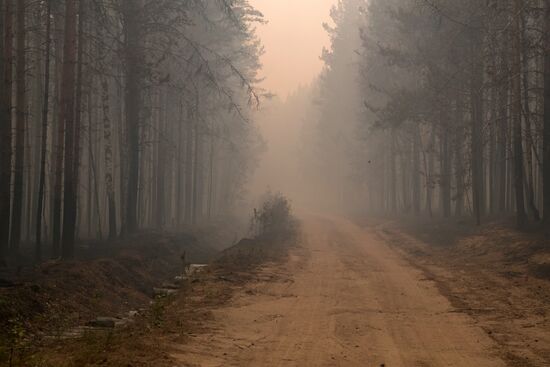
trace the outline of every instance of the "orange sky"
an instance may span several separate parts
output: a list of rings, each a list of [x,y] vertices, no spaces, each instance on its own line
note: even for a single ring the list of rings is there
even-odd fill
[[[298,87],[309,83],[320,71],[323,63],[319,60],[323,46],[328,46],[328,37],[321,24],[328,21],[331,7],[338,0],[250,0],[250,4],[262,12],[269,23],[258,27],[258,33],[265,47],[266,54],[262,57],[263,67],[262,76],[266,77],[263,87],[283,98]]]

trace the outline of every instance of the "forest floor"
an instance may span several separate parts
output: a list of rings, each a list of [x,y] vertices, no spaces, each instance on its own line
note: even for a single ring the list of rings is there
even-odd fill
[[[404,225],[389,221],[368,221],[359,225],[343,218],[309,215],[302,219],[302,230],[296,246],[280,247],[245,241],[225,252],[205,271],[190,281],[175,295],[158,298],[130,324],[119,330],[90,332],[77,339],[51,341],[26,360],[21,366],[159,366],[374,366],[401,367],[497,366],[530,367],[548,366],[550,359],[550,325],[548,320],[550,289],[547,269],[548,251],[544,249],[545,241],[536,234],[518,233],[500,225],[488,226],[479,229],[448,223]]]
[[[145,316],[149,313],[156,287],[160,288],[183,271],[183,264],[180,257],[185,250],[188,263],[205,263],[214,259],[222,248],[229,246],[234,239],[235,231],[222,223],[210,226],[198,227],[186,233],[143,232],[124,239],[78,243],[76,258],[70,261],[48,260],[36,266],[29,261],[18,267],[0,268],[0,366],[60,366],[65,364],[46,363],[45,355],[54,354],[64,355],[65,360],[69,361],[68,354],[74,354],[75,350],[68,352],[77,337],[85,332],[84,339],[91,337],[91,349],[97,348],[99,333],[87,333],[93,330],[86,325],[105,318],[115,320],[118,326],[133,321],[134,316]]]
[[[416,220],[407,224],[390,222],[373,226],[381,238],[386,241],[412,264],[423,271],[426,280],[436,285],[439,292],[451,302],[454,311],[468,315],[496,344],[498,354],[509,366],[520,367],[550,366],[550,241],[539,232],[520,232],[513,228],[513,224],[500,221],[477,227],[467,223],[438,220]]]

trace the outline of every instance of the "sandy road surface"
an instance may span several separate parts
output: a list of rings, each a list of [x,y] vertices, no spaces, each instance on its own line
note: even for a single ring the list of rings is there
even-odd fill
[[[287,264],[265,268],[260,275],[260,280],[239,291],[228,305],[215,311],[210,333],[196,336],[189,344],[177,347],[174,356],[184,366],[377,366],[399,367],[462,366],[466,367],[505,366],[496,356],[493,342],[469,317],[453,310],[447,299],[439,293],[434,284],[391,249],[374,232],[362,229],[347,221],[333,218],[309,217],[303,222],[304,232],[303,246],[293,252]]]

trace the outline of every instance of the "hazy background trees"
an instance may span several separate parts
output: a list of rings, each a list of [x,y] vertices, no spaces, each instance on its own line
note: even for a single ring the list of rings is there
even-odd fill
[[[332,11],[333,26],[327,28],[332,40],[332,48],[324,53],[325,69],[316,85],[310,88],[310,99],[318,113],[310,115],[308,129],[318,141],[319,155],[326,181],[335,178],[341,207],[348,211],[378,214],[409,214],[448,217],[472,216],[477,224],[487,217],[514,215],[520,228],[550,216],[549,203],[548,113],[549,1],[543,0],[469,1],[423,0],[342,0]]]

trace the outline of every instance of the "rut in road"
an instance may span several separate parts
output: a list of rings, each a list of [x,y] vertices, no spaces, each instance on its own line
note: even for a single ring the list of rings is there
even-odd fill
[[[492,341],[468,316],[455,312],[447,299],[440,294],[433,283],[424,279],[422,273],[413,267],[379,238],[373,230],[365,230],[341,218],[310,217],[303,221],[304,238],[300,247],[292,252],[290,259],[285,265],[265,267],[259,277],[267,280],[250,284],[237,294],[228,305],[214,311],[213,332],[198,336],[189,344],[177,347],[174,357],[184,366],[379,366],[399,367],[506,366],[496,355],[496,347]]]

